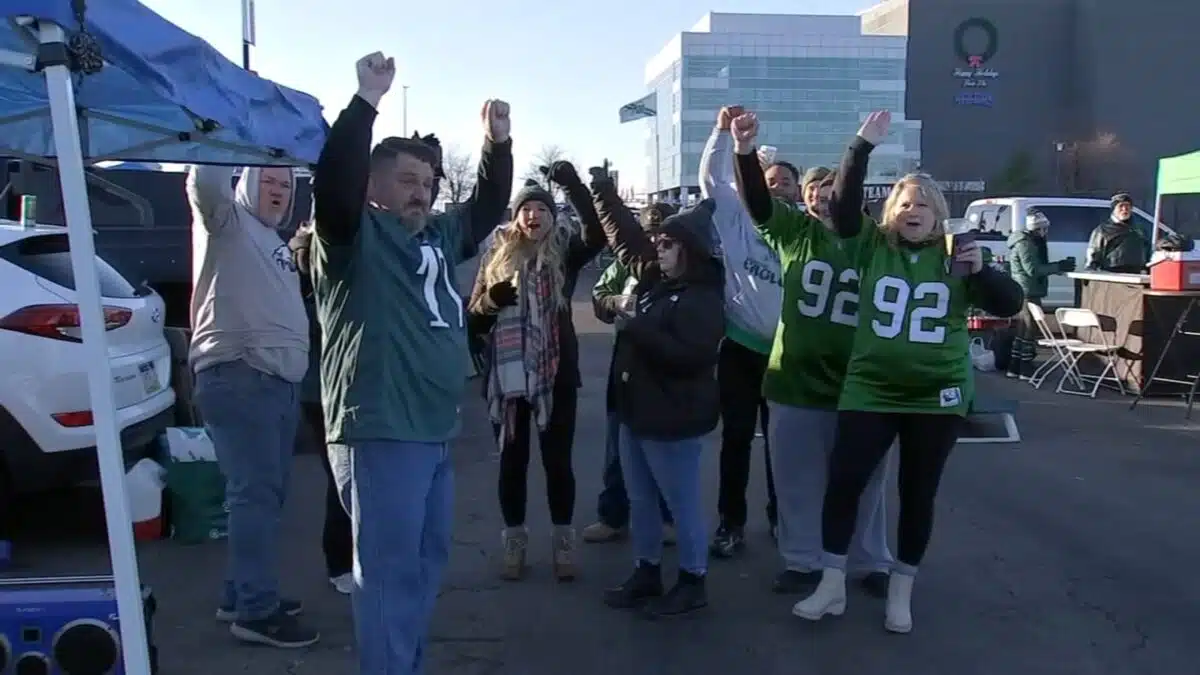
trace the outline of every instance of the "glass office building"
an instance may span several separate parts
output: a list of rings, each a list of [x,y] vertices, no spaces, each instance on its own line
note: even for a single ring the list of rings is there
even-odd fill
[[[683,201],[697,192],[700,155],[722,105],[740,104],[757,113],[761,123],[760,144],[778,147],[778,157],[804,168],[818,165],[835,166],[863,118],[871,111],[885,108],[893,113],[893,134],[872,154],[871,175],[878,180],[892,179],[919,166],[921,123],[904,117],[906,37],[863,34],[860,17],[709,13],[690,31],[679,34],[645,66],[645,83],[655,93],[658,115],[647,120],[647,188],[664,198]]]

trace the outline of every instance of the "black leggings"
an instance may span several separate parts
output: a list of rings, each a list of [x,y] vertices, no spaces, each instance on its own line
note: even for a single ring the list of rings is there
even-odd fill
[[[926,551],[931,534],[937,490],[946,462],[957,440],[964,418],[954,415],[843,411],[838,413],[837,435],[830,463],[822,517],[824,550],[835,555],[846,556],[855,528],[859,500],[875,469],[886,456],[894,440],[899,437],[899,491],[898,562],[914,567],[919,565]]]
[[[318,454],[327,479],[326,500],[322,539],[323,551],[329,577],[334,578],[351,572],[353,568],[353,545],[351,521],[341,502],[338,489],[333,476],[325,443],[325,428],[322,405],[316,402],[306,402],[301,405],[304,418],[318,444]]]
[[[545,477],[549,510],[553,525],[566,525],[572,524],[576,489],[572,463],[572,451],[576,420],[577,388],[570,386],[560,386],[555,388],[550,416],[545,429],[539,433],[539,446]],[[527,475],[530,458],[532,437],[532,410],[528,403],[523,400],[518,403],[515,425],[509,441],[501,446],[498,493],[503,518],[507,528],[525,525],[527,497]],[[494,429],[499,444],[500,427],[496,425]]]
[[[746,494],[750,475],[752,448],[756,429],[760,423],[763,431],[768,498],[767,516],[772,525],[776,522],[776,500],[770,458],[770,449],[766,436],[768,428],[768,407],[762,395],[762,384],[769,357],[753,351],[732,340],[725,339],[720,347],[717,375],[719,388],[722,420],[722,443],[720,452],[719,475],[718,511],[723,524],[734,527],[744,527],[747,520],[747,503]]]

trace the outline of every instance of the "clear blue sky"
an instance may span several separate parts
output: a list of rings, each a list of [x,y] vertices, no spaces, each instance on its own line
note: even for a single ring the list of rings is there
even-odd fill
[[[400,134],[402,127],[400,83],[408,84],[408,129],[436,133],[444,144],[476,154],[482,133],[477,114],[486,98],[501,98],[511,103],[516,170],[520,176],[543,145],[558,145],[583,169],[608,157],[622,173],[623,184],[643,184],[644,123],[617,124],[617,108],[645,94],[643,71],[646,60],[658,52],[674,34],[692,26],[708,11],[771,13],[850,14],[873,4],[871,0],[751,0],[618,0],[549,2],[528,0],[256,0],[257,45],[252,56],[252,67],[265,77],[317,96],[331,121],[356,90],[354,62],[374,49],[396,58],[399,81],[381,107],[375,137]],[[141,0],[145,4],[184,29],[203,38],[236,63],[241,61],[240,0]]]

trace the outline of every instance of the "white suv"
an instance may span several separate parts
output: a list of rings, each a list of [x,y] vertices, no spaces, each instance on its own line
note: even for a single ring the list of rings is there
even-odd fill
[[[68,242],[65,228],[55,226],[26,227],[0,218],[0,373],[0,510],[5,496],[60,487],[96,477],[95,436]],[[151,289],[138,290],[101,258],[96,261],[107,326],[108,350],[121,441],[128,462],[147,455],[157,435],[172,423],[175,395],[170,385],[171,360],[163,329],[164,303]]]
[[[965,219],[982,227],[980,242],[996,255],[1007,255],[1007,239],[1012,232],[1024,230],[1026,213],[1033,208],[1046,214],[1050,224],[1047,240],[1050,261],[1074,257],[1080,271],[1086,264],[1086,248],[1093,230],[1111,217],[1111,206],[1109,200],[1078,198],[1044,197],[1008,197],[976,200],[966,208]],[[1074,281],[1063,275],[1052,275],[1049,280],[1046,304],[1051,307],[1070,306],[1074,305],[1075,291]],[[1149,237],[1153,229],[1153,217],[1140,209],[1134,208],[1133,221]]]

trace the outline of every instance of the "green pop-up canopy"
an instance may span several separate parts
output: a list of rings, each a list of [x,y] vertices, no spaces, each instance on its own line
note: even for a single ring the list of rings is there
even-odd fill
[[[1190,153],[1173,157],[1159,159],[1157,186],[1158,195],[1200,194],[1200,150]]]

